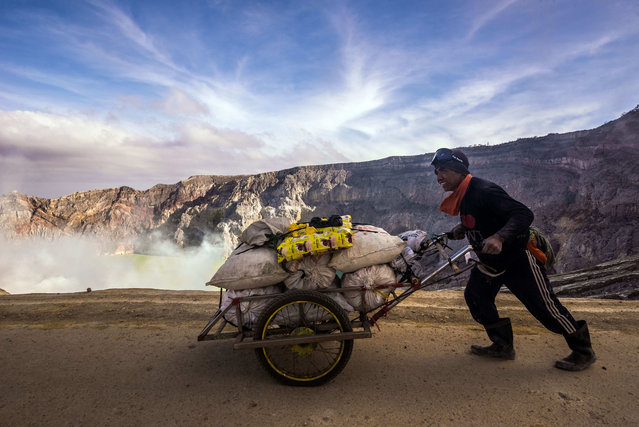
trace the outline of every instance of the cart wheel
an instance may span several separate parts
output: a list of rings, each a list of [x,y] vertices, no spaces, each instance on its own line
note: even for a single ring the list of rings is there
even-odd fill
[[[329,297],[321,293],[313,291],[291,291],[276,300],[263,310],[256,323],[254,340],[265,340],[308,335],[327,335],[353,331],[345,311]],[[353,339],[347,340],[329,340],[311,343],[264,347],[255,349],[258,360],[267,371],[279,381],[287,385],[304,386],[316,386],[328,382],[341,372],[350,358],[353,346]]]

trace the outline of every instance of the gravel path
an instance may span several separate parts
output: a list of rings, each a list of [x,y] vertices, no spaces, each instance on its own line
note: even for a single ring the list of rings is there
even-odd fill
[[[588,371],[573,373],[553,369],[554,360],[569,354],[563,338],[544,330],[509,294],[499,295],[498,303],[503,315],[513,319],[517,352],[516,361],[487,360],[467,353],[468,344],[486,342],[484,333],[471,319],[458,292],[424,292],[407,300],[387,319],[382,319],[373,339],[357,340],[349,364],[333,382],[317,388],[286,387],[275,382],[259,365],[252,351],[233,351],[230,342],[197,342],[196,337],[212,313],[217,299],[212,293],[139,290],[112,290],[78,294],[0,295],[0,425],[286,425],[334,425],[355,424],[377,425],[424,424],[457,425],[638,425],[639,343],[639,301],[562,299],[578,318],[588,319],[598,360]]]

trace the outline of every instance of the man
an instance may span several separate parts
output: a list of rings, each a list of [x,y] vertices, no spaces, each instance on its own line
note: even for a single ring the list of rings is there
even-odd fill
[[[541,258],[538,251],[528,245],[529,237],[529,227],[533,220],[533,214],[526,206],[510,197],[502,188],[492,182],[471,176],[468,170],[469,161],[462,151],[442,148],[435,153],[431,163],[434,167],[437,180],[444,190],[452,192],[442,202],[440,210],[452,216],[460,215],[461,223],[448,233],[450,238],[459,239],[466,237],[481,261],[471,272],[464,295],[472,317],[484,327],[492,344],[488,346],[471,345],[471,353],[511,360],[515,358],[512,327],[509,318],[500,318],[494,301],[501,286],[505,285],[546,328],[553,332],[563,334],[572,352],[569,356],[554,363],[557,368],[576,371],[585,369],[595,361],[596,357],[592,349],[586,321],[576,321],[567,309],[559,302],[552,289],[543,264],[535,255]]]

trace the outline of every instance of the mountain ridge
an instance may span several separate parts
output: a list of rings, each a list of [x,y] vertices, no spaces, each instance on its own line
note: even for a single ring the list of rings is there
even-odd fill
[[[334,213],[351,214],[355,222],[367,222],[383,227],[393,234],[416,228],[432,232],[449,230],[458,220],[439,212],[438,207],[443,195],[429,166],[431,154],[407,156],[393,156],[369,161],[293,167],[284,170],[237,176],[195,175],[174,184],[158,184],[146,190],[138,190],[125,186],[108,189],[79,192],[53,199],[40,198],[13,192],[0,196],[0,231],[10,238],[33,236],[49,239],[66,235],[93,235],[105,239],[105,252],[151,252],[156,242],[168,240],[185,247],[198,245],[214,236],[222,241],[227,253],[236,246],[239,233],[253,221],[270,216],[285,216],[297,221],[307,221],[313,216],[326,216]],[[520,139],[496,145],[476,145],[462,148],[469,158],[471,174],[497,182],[511,195],[531,207],[535,215],[535,224],[547,233],[557,252],[556,272],[563,273],[637,253],[639,248],[639,173],[635,168],[639,161],[639,108],[635,109],[594,129]]]

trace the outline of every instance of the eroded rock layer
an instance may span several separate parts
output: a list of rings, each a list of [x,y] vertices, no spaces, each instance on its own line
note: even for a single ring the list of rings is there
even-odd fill
[[[429,166],[430,154],[411,156],[391,157],[375,161],[302,167],[248,176],[195,176],[172,185],[157,185],[143,192],[125,187],[76,193],[55,199],[36,198],[14,192],[0,197],[0,229],[11,238],[26,236],[54,237],[64,235],[95,235],[106,238],[105,251],[152,252],[155,241],[168,239],[182,246],[197,246],[212,235],[222,239],[228,254],[237,244],[237,236],[249,224],[264,217],[283,216],[302,221],[318,215],[351,214],[354,222],[376,224],[395,234],[415,228],[437,233],[449,230],[458,220],[437,211],[443,195]],[[635,109],[616,120],[592,130],[523,139],[495,146],[475,146],[463,148],[470,158],[472,174],[495,181],[513,196],[531,207],[535,213],[535,224],[549,235],[557,254],[555,272],[564,273],[637,253],[639,247],[639,111]]]

